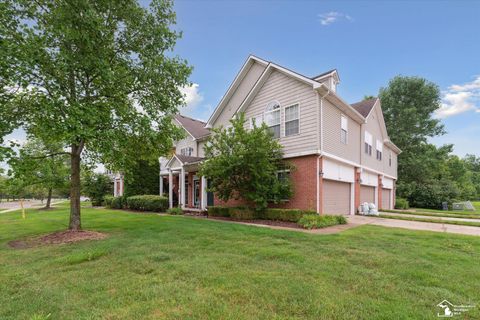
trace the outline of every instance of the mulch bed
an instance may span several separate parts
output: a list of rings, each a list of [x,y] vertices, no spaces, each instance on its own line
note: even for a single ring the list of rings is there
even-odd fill
[[[252,224],[257,224],[273,226],[284,227],[299,229],[305,229],[300,226],[294,222],[279,221],[269,220],[262,220],[258,219],[252,220],[239,220],[233,219],[226,217],[208,217],[209,218],[207,219],[218,220],[247,223]]]
[[[80,231],[73,231],[68,230],[64,231],[60,231],[38,237],[28,239],[20,240],[16,240],[8,242],[9,246],[15,249],[24,249],[36,247],[46,245],[50,245],[72,243],[85,240],[97,240],[104,239],[107,235],[99,232],[82,230]]]

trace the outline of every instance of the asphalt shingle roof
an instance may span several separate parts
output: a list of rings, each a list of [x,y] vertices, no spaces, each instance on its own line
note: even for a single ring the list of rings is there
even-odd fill
[[[184,128],[186,130],[196,139],[203,137],[204,137],[210,134],[210,132],[206,127],[205,129],[206,123],[199,120],[194,119],[181,115],[176,115],[175,118]]]
[[[377,98],[373,98],[371,99],[364,100],[350,105],[364,117],[366,118],[375,104]]]

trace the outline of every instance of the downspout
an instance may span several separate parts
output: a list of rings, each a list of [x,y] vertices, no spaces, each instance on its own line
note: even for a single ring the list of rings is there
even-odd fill
[[[320,199],[320,188],[321,190],[320,181],[320,176],[322,173],[322,180],[323,178],[323,169],[324,168],[320,169],[320,160],[322,156],[324,143],[323,145],[324,138],[323,129],[324,129],[323,114],[323,100],[330,92],[329,88],[328,90],[327,88],[327,92],[324,96],[319,96],[320,100],[320,117],[319,115],[320,121],[320,134],[318,155],[317,160],[316,177],[317,181],[316,188],[317,209],[317,213],[323,213],[323,210],[320,210],[321,204],[322,206]],[[323,197],[323,189],[322,191],[322,199]]]

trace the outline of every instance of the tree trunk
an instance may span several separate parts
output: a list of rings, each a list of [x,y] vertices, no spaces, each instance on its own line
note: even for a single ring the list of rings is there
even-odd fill
[[[47,201],[46,204],[45,209],[50,209],[51,205],[52,193],[52,188],[50,187],[48,191]]]
[[[81,147],[76,145],[72,145],[71,149],[71,174],[70,197],[70,218],[69,229],[73,231],[77,231],[81,230],[81,222],[80,195],[80,166],[81,156],[80,158],[81,151]]]

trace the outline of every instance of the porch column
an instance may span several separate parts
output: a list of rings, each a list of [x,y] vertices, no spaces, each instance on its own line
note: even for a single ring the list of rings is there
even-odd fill
[[[183,167],[181,168],[180,177],[180,196],[180,200],[181,208],[184,209],[186,204],[185,201],[185,192],[186,194],[185,185],[185,171]]]
[[[160,192],[160,196],[162,196],[164,192],[164,184],[163,177],[164,176],[160,175],[160,179],[159,183],[160,187],[159,194]]]
[[[202,210],[206,210],[207,206],[207,180],[204,175],[201,178],[201,208]]]
[[[171,170],[169,170],[169,208],[173,208],[173,175]]]

